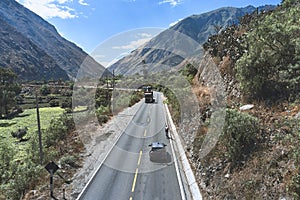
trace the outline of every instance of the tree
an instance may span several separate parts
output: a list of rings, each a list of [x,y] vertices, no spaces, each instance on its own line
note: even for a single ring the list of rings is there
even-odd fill
[[[247,34],[246,42],[247,52],[238,60],[236,68],[239,81],[240,81],[243,92],[250,98],[275,100],[283,98],[295,98],[300,90],[300,31],[299,23],[300,15],[300,6],[288,6],[288,2],[292,2],[292,0],[285,2],[282,8],[268,14],[264,15],[258,20],[253,22],[251,32]]]
[[[43,85],[40,89],[40,94],[44,96],[45,96],[51,93],[50,89],[47,85]]]
[[[10,69],[0,67],[0,118],[2,118],[4,113],[4,117],[6,117],[9,115],[10,109],[16,106],[16,96],[20,93],[21,89],[20,85],[16,82],[17,75]]]

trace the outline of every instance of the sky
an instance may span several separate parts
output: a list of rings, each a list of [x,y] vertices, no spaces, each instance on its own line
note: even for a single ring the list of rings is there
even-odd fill
[[[102,51],[107,51],[109,45],[116,50],[115,54],[108,59],[101,61],[100,55],[93,57],[104,65],[110,63],[117,58],[136,48],[170,26],[182,19],[194,14],[199,14],[211,11],[219,8],[228,6],[235,7],[245,7],[249,5],[260,6],[269,4],[276,5],[280,4],[282,0],[211,0],[207,1],[201,0],[15,0],[37,14],[56,27],[57,31],[66,39],[73,42],[89,54],[93,55],[96,49],[102,48]],[[116,36],[121,44],[115,45]],[[126,37],[135,33],[135,37]]]

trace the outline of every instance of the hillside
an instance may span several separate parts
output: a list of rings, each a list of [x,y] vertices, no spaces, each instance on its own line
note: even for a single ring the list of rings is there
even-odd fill
[[[75,78],[80,67],[85,69],[94,70],[88,74],[95,74],[95,70],[98,74],[102,74],[104,68],[80,48],[73,43],[60,36],[54,26],[50,24],[37,15],[13,0],[0,0],[0,19],[12,28],[14,29],[14,32],[19,32],[19,38],[21,34],[29,40],[38,48],[50,57],[56,64],[68,74],[69,78]],[[18,50],[7,44],[0,50],[14,52],[16,55]],[[39,58],[39,64],[35,62],[35,67],[39,68],[41,66],[46,62]],[[4,65],[3,67],[9,67],[9,61],[5,60],[0,61]],[[56,75],[61,73],[51,74],[51,78],[56,79],[64,77],[62,76],[57,77]],[[42,80],[45,78],[43,74],[42,77],[36,76],[36,79]],[[30,78],[24,77],[19,74],[23,80],[29,80]],[[30,55],[30,50],[25,53],[29,53],[28,57],[34,57],[34,55]],[[22,75],[32,73],[30,72],[23,72]],[[10,38],[5,39],[6,35],[2,35],[7,42]],[[41,68],[35,71],[43,71]],[[7,26],[5,25],[2,29]]]
[[[221,28],[234,23],[238,23],[239,18],[247,13],[251,13],[257,9],[253,6],[249,6],[244,8],[238,8],[228,7],[222,8],[206,13],[198,15],[193,15],[182,20],[173,26],[161,33],[143,46],[135,50],[129,55],[121,59],[111,66],[109,68],[110,71],[115,70],[115,74],[132,75],[137,73],[141,74],[146,64],[148,72],[156,72],[164,70],[170,70],[182,67],[184,60],[194,59],[200,56],[202,51],[202,44],[207,40],[208,36],[215,33],[217,26]],[[267,7],[262,7],[258,9],[263,9]]]
[[[199,70],[194,80],[193,88],[204,111],[212,111],[213,107],[207,99],[212,100],[215,87],[211,87],[213,73],[204,70],[208,68],[214,68],[220,71],[221,79],[221,84],[226,90],[226,116],[218,142],[207,156],[202,156],[202,145],[211,127],[211,123],[214,119],[210,115],[206,115],[193,140],[188,140],[188,136],[184,135],[185,141],[192,146],[188,148],[190,160],[193,164],[198,183],[201,188],[204,199],[300,199],[299,184],[299,126],[300,122],[299,85],[299,69],[300,63],[298,55],[299,45],[299,25],[298,21],[300,12],[299,1],[287,0],[272,12],[260,12],[245,16],[239,26],[233,25],[216,34],[210,36],[204,46],[207,51],[203,60],[199,66]],[[183,133],[188,132],[190,127],[198,126],[198,124],[186,123]],[[244,109],[242,105],[249,105],[249,109]]]
[[[68,76],[66,72],[58,66],[54,59],[48,55],[41,49],[37,47],[34,43],[5,22],[0,18],[0,32],[1,36],[0,45],[0,67],[8,67],[13,69],[15,73],[19,76],[19,80],[27,81],[38,80],[48,80],[52,78],[67,80]],[[37,74],[39,75],[37,78]]]

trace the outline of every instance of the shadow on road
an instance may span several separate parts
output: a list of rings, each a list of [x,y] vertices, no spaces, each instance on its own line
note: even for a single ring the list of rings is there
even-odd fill
[[[171,161],[171,155],[167,152],[155,152],[155,154],[151,153],[153,154],[150,154],[150,161],[156,163],[170,163]]]

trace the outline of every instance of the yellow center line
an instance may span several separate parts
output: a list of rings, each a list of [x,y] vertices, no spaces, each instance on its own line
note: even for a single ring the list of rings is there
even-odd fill
[[[136,169],[134,178],[132,186],[132,194],[134,192],[137,178],[139,168],[138,170],[138,167]],[[142,154],[142,150],[140,150],[138,161],[138,166],[140,165],[141,161]],[[132,198],[131,196],[129,200],[132,200]]]
[[[139,155],[138,164],[139,166],[140,164],[142,154],[142,150],[141,150]]]
[[[138,173],[138,169],[137,167],[135,174],[133,183],[132,188],[132,192],[134,192],[135,187]]]

